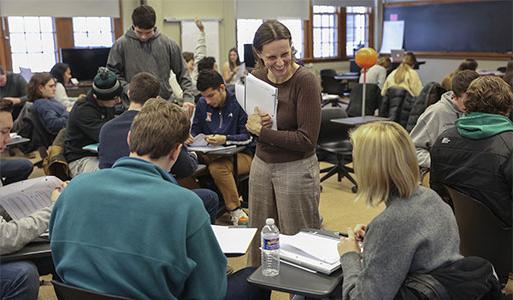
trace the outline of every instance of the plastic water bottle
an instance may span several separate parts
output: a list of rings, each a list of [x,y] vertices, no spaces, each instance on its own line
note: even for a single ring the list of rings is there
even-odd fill
[[[279,231],[275,223],[273,218],[266,219],[266,224],[263,228],[261,232],[261,260],[262,274],[265,276],[275,276],[279,274],[280,258],[279,251],[280,247],[279,240]]]

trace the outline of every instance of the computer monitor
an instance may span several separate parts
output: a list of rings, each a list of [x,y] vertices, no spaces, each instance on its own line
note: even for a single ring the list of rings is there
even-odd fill
[[[244,44],[244,62],[247,68],[254,68],[256,64],[256,62],[253,53],[253,48],[252,44]]]
[[[70,67],[72,71],[72,75],[80,81],[92,81],[99,67],[106,66],[110,48],[106,47],[100,47],[96,48],[61,48],[61,59],[63,63],[67,63]]]

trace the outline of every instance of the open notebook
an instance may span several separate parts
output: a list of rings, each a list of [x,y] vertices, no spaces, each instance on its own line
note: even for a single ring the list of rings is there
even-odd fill
[[[338,253],[337,246],[340,239],[308,232],[300,232],[295,235],[291,236],[280,234],[280,259],[288,263],[310,270],[326,274],[328,275],[340,268],[340,257]]]

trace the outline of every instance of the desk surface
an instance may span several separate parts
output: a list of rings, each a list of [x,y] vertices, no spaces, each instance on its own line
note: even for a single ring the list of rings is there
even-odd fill
[[[349,126],[356,126],[372,122],[383,121],[389,121],[389,119],[388,118],[372,116],[366,116],[362,117],[356,117],[342,118],[332,119],[331,122],[332,122]]]
[[[38,241],[36,242],[32,242],[28,244],[23,248],[16,252],[0,256],[0,260],[3,262],[22,260],[28,260],[38,258],[47,257],[51,257],[50,241]]]
[[[306,271],[300,269],[286,264],[280,263],[280,274],[274,277],[266,277],[262,275],[261,267],[258,268],[252,275],[248,277],[248,282],[264,288],[302,295],[307,297],[320,298],[326,297],[333,293],[338,286],[340,285],[343,278],[341,268],[329,276],[321,273],[314,273]]]

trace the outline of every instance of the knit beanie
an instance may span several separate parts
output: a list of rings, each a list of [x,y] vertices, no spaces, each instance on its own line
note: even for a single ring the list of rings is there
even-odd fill
[[[123,88],[118,80],[116,75],[108,69],[104,67],[99,67],[97,74],[94,78],[93,83],[93,93],[98,100],[112,100],[117,97],[121,95]]]

